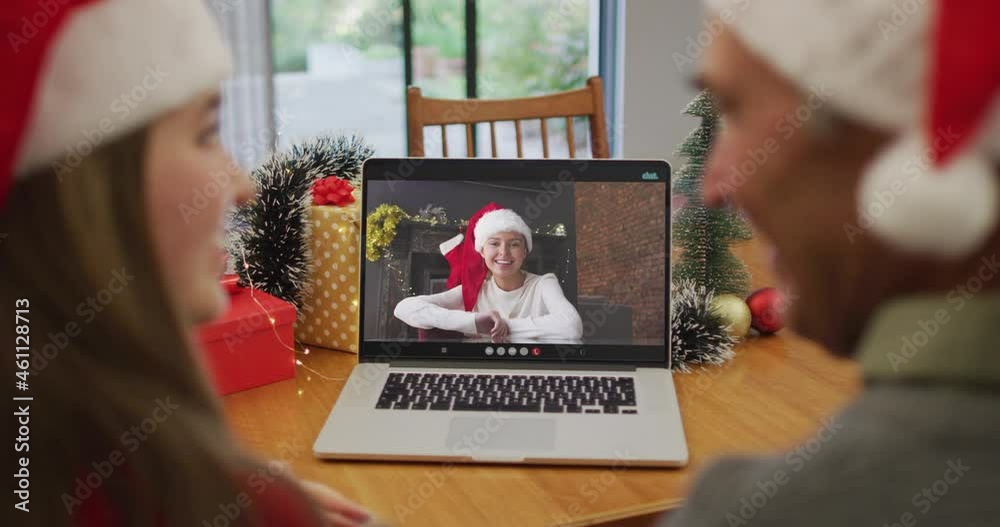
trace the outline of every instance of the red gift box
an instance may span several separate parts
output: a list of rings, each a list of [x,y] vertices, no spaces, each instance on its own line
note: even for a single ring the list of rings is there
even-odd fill
[[[217,391],[223,395],[295,377],[295,361],[293,324],[296,318],[296,311],[293,305],[260,291],[254,290],[251,298],[250,289],[238,289],[230,295],[231,306],[222,317],[197,329],[207,366],[215,382]],[[269,316],[274,319],[273,328]]]

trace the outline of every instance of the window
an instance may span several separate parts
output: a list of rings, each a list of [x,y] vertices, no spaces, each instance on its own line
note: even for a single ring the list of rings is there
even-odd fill
[[[282,148],[325,132],[359,132],[382,155],[402,155],[405,149],[404,66],[402,47],[402,4],[400,0],[272,0],[271,12],[276,120],[279,128],[278,147]]]
[[[379,156],[406,155],[405,89],[408,84],[420,87],[425,96],[451,98],[509,98],[544,94],[582,87],[587,77],[598,74],[603,50],[614,43],[614,38],[602,38],[601,27],[609,27],[605,7],[613,0],[272,0],[271,7],[275,110],[279,149],[324,132],[360,132],[375,148]],[[564,119],[548,122],[553,157],[566,152]],[[515,156],[513,124],[501,123],[497,127],[500,156]],[[524,124],[526,157],[541,157],[541,141],[530,139],[541,134],[539,122]],[[588,156],[589,138],[585,118],[573,124],[579,155]],[[479,126],[477,145],[480,155],[489,152],[489,125]],[[465,145],[463,127],[449,127],[449,144]],[[440,137],[426,137],[427,155],[440,155]],[[605,82],[605,90],[612,94],[610,82]]]

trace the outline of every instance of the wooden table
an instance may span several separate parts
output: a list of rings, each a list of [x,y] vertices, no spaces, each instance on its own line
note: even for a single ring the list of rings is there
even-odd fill
[[[324,380],[320,375],[343,380],[356,361],[356,355],[314,348],[303,360],[297,378],[224,397],[224,404],[232,425],[250,448],[267,458],[287,460],[299,476],[327,483],[368,507],[390,524],[421,526],[511,525],[515,526],[590,525],[643,516],[679,506],[698,468],[715,457],[727,453],[780,451],[815,433],[821,419],[839,407],[858,389],[856,366],[833,358],[815,346],[788,333],[743,344],[732,363],[675,376],[691,457],[690,466],[684,469],[586,468],[462,465],[447,470],[435,463],[330,462],[313,459],[311,447],[344,384],[342,380]]]
[[[738,453],[780,453],[815,434],[822,418],[834,412],[856,393],[860,384],[855,364],[834,358],[818,347],[786,330],[774,336],[741,343],[734,360],[722,367],[709,367],[675,377],[690,454],[690,465],[683,469],[529,467],[525,466],[464,465],[445,470],[441,464],[318,461],[311,456],[312,445],[356,360],[356,355],[316,348],[302,359],[297,378],[224,397],[224,404],[231,424],[248,446],[263,457],[288,461],[299,476],[324,482],[367,506],[388,524],[406,526],[482,526],[613,525],[619,527],[649,525],[655,515],[681,505],[694,476],[703,465],[719,455]],[[753,272],[755,288],[776,283],[764,263],[764,241],[755,240],[734,250]]]

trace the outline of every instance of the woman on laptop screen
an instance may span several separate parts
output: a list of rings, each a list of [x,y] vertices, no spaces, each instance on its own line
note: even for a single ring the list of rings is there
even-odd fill
[[[582,320],[576,309],[566,298],[555,274],[537,275],[523,270],[522,266],[532,249],[532,234],[530,228],[516,212],[490,203],[471,217],[466,234],[461,234],[441,245],[441,250],[451,267],[447,291],[438,294],[413,296],[400,301],[395,308],[394,315],[408,325],[423,330],[444,330],[466,338],[488,338],[494,342],[547,342],[576,343],[582,338]]]

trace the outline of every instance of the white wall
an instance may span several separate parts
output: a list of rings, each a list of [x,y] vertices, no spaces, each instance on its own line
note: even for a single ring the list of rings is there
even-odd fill
[[[624,39],[624,63],[622,135],[623,157],[628,158],[645,158],[668,159],[675,169],[680,166],[673,153],[677,146],[697,123],[695,119],[681,115],[681,111],[696,94],[688,81],[696,71],[697,64],[687,64],[679,70],[673,57],[674,51],[685,55],[689,37],[695,37],[702,28],[703,8],[700,0],[623,0],[625,12]]]

